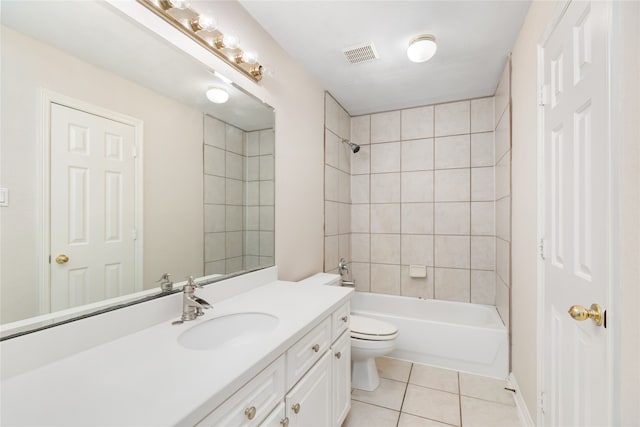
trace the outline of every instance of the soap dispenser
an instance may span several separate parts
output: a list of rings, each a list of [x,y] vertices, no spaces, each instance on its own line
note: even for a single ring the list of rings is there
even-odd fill
[[[170,279],[170,274],[165,272],[157,282],[158,283],[160,283],[160,287],[162,292],[168,292],[173,290],[173,283]]]

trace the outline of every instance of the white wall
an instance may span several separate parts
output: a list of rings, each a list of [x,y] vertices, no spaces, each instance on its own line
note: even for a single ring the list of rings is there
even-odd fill
[[[541,1],[533,1],[512,52],[512,250],[511,326],[512,334],[512,371],[516,378],[530,413],[535,420],[536,415],[537,361],[536,357],[537,305],[537,257],[536,253],[537,205],[537,45],[555,7],[555,2]]]
[[[2,323],[38,315],[37,289],[38,277],[39,206],[37,161],[40,155],[41,114],[40,89],[45,89],[143,120],[144,124],[144,288],[153,287],[159,275],[167,270],[177,278],[203,274],[202,113],[151,91],[8,28],[2,27],[2,186],[10,188],[11,204],[1,210],[2,244],[1,286],[2,304]]]

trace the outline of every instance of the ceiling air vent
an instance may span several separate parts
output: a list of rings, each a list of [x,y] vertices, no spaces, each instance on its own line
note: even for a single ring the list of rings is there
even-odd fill
[[[373,60],[378,58],[378,56],[375,47],[372,42],[369,42],[343,49],[346,59],[352,64],[356,64],[365,62]]]

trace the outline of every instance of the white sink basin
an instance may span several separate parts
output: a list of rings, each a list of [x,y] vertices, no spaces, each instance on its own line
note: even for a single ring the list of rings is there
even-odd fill
[[[186,348],[196,350],[209,350],[234,345],[248,344],[257,338],[275,329],[279,323],[279,319],[272,315],[264,313],[237,313],[223,316],[208,320],[192,327],[180,334],[177,340],[179,344]]]

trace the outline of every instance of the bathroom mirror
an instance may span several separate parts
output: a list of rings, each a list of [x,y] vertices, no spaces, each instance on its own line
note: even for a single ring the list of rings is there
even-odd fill
[[[0,147],[0,205],[0,310],[4,336],[29,327],[37,327],[161,294],[158,279],[167,272],[176,283],[191,275],[212,279],[274,265],[274,110],[102,1],[40,1],[2,0],[2,70],[2,143]],[[214,105],[205,94],[213,86],[229,94],[228,102]]]

